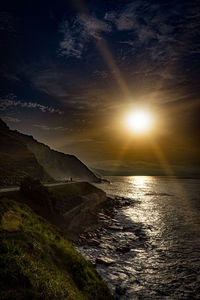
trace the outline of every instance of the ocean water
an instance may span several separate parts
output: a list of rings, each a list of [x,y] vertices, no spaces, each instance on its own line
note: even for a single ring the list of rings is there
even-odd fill
[[[106,191],[108,195],[116,195],[131,199],[127,205],[115,210],[115,215],[113,221],[114,226],[102,231],[99,236],[100,242],[100,246],[87,246],[79,247],[79,250],[89,259],[93,261],[100,256],[111,260],[110,265],[97,264],[97,269],[100,274],[120,300],[137,299],[200,299],[200,179],[179,179],[163,177],[138,176],[126,177],[117,177],[107,177],[111,182],[111,184],[100,184],[99,187]]]

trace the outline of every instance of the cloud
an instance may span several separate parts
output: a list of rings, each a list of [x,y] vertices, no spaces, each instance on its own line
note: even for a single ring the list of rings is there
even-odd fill
[[[199,54],[200,49],[200,45],[198,37],[200,28],[199,15],[193,3],[177,3],[173,8],[171,4],[167,5],[160,3],[152,4],[152,1],[136,1],[123,5],[120,9],[110,10],[106,11],[102,18],[97,18],[94,12],[91,16],[84,14],[80,14],[71,20],[64,20],[60,27],[60,32],[62,36],[60,43],[59,55],[67,57],[72,57],[81,59],[88,48],[90,42],[94,39],[100,39],[105,34],[109,35],[109,40],[113,38],[114,43],[117,43],[117,47],[111,53],[116,59],[120,67],[128,62],[131,67],[131,60],[135,62],[143,60],[141,66],[145,61],[149,64],[154,65],[156,72],[160,69],[162,70],[171,61],[175,62],[191,54]]]
[[[59,54],[62,56],[70,56],[78,58],[81,58],[82,53],[84,45],[84,39],[81,33],[79,33],[80,37],[80,39],[78,43],[74,35],[73,31],[71,31],[69,25],[68,21],[65,21],[62,25],[60,31],[62,34],[62,39],[60,43]]]
[[[24,72],[29,79],[36,88],[41,91],[49,95],[54,96],[57,98],[64,97],[65,97],[69,94],[68,89],[71,88],[77,77],[77,74],[75,78],[75,76],[71,70],[70,74],[66,72],[66,70],[59,69],[54,66],[49,66],[41,68],[42,67],[34,66],[30,66]]]
[[[95,38],[99,38],[99,33],[104,32],[111,32],[112,30],[112,29],[111,25],[104,21],[98,19],[94,16],[88,16],[83,14],[79,16],[78,23],[83,26],[85,30],[85,34],[91,36]]]
[[[135,1],[123,7],[117,11],[106,12],[104,19],[112,23],[118,31],[123,31],[124,35],[119,42],[122,46],[127,47],[122,50],[127,54],[122,56],[123,58],[127,56],[130,61],[131,55],[138,58],[142,55],[143,62],[146,57],[153,62],[157,62],[156,68],[161,65],[168,63],[169,59],[174,62],[182,57],[192,54],[198,54],[200,50],[199,36],[200,24],[199,13],[193,3],[187,3],[186,5],[182,3],[177,4],[172,8],[170,5],[166,6],[164,12],[162,3],[158,3],[154,5],[148,1]],[[137,50],[143,47],[142,52]],[[126,49],[128,46],[131,50]]]
[[[153,16],[158,14],[159,10],[159,5],[154,5],[145,1],[141,2],[142,1],[136,1],[124,6],[121,10],[117,11],[106,12],[104,19],[109,21],[113,23],[118,31],[122,31],[126,32],[127,31],[132,32],[132,40],[129,35],[129,41],[121,41],[122,45],[124,43],[134,48],[147,44],[152,40],[158,40],[158,36],[159,28],[157,28],[156,24],[152,22]],[[163,35],[166,35],[171,29],[164,23],[162,26]],[[160,15],[159,26],[164,21]],[[160,37],[161,39],[161,32]]]
[[[93,72],[95,77],[100,78],[101,78],[105,79],[109,77],[109,73],[103,70],[96,70]]]
[[[64,56],[70,57],[81,58],[84,50],[87,44],[93,39],[97,39],[101,38],[99,34],[106,32],[111,32],[112,30],[111,25],[105,21],[99,19],[94,16],[90,16],[85,14],[79,14],[73,21],[64,20],[61,25],[59,31],[61,33],[62,37],[60,42],[59,55]]]
[[[26,73],[35,88],[55,98],[60,104],[63,108],[68,109],[73,108],[75,111],[85,107],[88,110],[92,109],[102,103],[103,99],[111,96],[109,92],[110,86],[106,80],[104,79],[109,78],[109,73],[101,69],[94,70],[90,75],[91,80],[88,80],[88,76],[86,76],[83,72],[79,71],[78,76],[76,70],[71,70],[70,73],[62,69],[58,69],[54,67],[50,68],[43,68],[42,70],[32,69]]]
[[[47,131],[70,131],[70,129],[62,126],[51,127],[43,124],[34,124],[33,126],[40,129]]]
[[[106,13],[104,19],[105,17],[105,20],[109,21],[115,24],[115,25],[119,31],[128,30],[133,29],[136,24],[135,21],[135,16],[133,11],[128,9],[125,9],[125,10],[119,13],[115,12],[116,11],[108,12]]]
[[[1,118],[6,122],[11,122],[16,123],[21,122],[21,120],[17,118],[9,116],[2,116]]]
[[[120,10],[109,11],[105,13],[104,18],[100,19],[93,15],[80,14],[72,20],[64,20],[61,25],[59,30],[62,36],[60,43],[59,55],[69,57],[82,58],[84,51],[89,43],[93,39],[101,39],[102,33],[114,33],[117,31],[123,31],[125,34],[132,33],[128,35],[129,39],[128,45],[134,49],[148,44],[152,41],[157,45],[164,47],[169,42],[173,43],[174,41],[171,37],[171,33],[174,28],[172,25],[167,24],[168,19],[160,13],[160,5],[152,5],[152,3],[146,2],[136,1],[126,5]],[[117,41],[122,44],[126,42],[120,35],[121,40]]]
[[[56,113],[60,114],[64,113],[60,110],[52,107],[43,105],[39,103],[35,102],[22,102],[21,100],[17,100],[17,98],[15,95],[11,94],[4,98],[0,98],[0,111],[4,111],[10,108],[16,107],[33,109],[37,109],[44,113],[47,112],[52,113]]]
[[[157,10],[158,6],[152,5],[153,4],[146,1],[135,1],[123,6],[120,10],[116,11],[118,10],[107,12],[105,14],[104,19],[113,23],[116,27],[118,31],[126,31],[135,30],[137,31],[140,26],[145,24],[146,23],[144,18],[148,16],[143,12],[148,11],[148,14],[151,14],[153,10],[154,12]]]

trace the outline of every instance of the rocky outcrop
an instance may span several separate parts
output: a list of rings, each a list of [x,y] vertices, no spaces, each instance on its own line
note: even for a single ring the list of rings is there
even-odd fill
[[[91,184],[87,182],[79,182],[77,183],[70,183],[63,186],[56,186],[49,189],[50,200],[52,203],[53,213],[45,211],[45,217],[51,222],[62,229],[67,235],[71,240],[77,240],[79,236],[82,232],[90,230],[97,225],[97,216],[101,209],[101,207],[107,203],[107,197],[105,192]],[[39,214],[43,213],[41,205],[37,210]]]
[[[64,228],[70,238],[73,239],[77,238],[83,230],[86,231],[89,229],[91,230],[92,226],[96,225],[97,214],[99,211],[101,204],[105,202],[106,200],[106,195],[104,192],[100,193],[98,192],[94,192],[94,193],[86,195],[82,197],[82,203],[75,207],[71,210],[67,212],[63,215],[66,220],[66,224],[65,228]]]

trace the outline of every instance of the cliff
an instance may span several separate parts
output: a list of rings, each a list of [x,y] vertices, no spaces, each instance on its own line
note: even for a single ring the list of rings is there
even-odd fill
[[[28,148],[28,147],[15,136],[14,132],[9,129],[4,122],[0,120],[0,185],[12,185],[19,184],[22,178],[28,175],[39,179],[45,181],[52,181],[52,178],[44,169],[38,162],[35,156]]]
[[[76,156],[67,154],[53,150],[46,145],[35,140],[33,137],[21,134],[18,135],[20,140],[26,144],[28,148],[35,156],[38,161],[48,174],[57,180],[65,178],[72,178],[76,180],[80,180],[94,182],[98,182],[99,180],[95,174],[84,164],[79,160]]]
[[[94,182],[99,182],[99,178],[84,164],[79,159],[73,155],[66,154],[53,150],[45,144],[40,143],[31,136],[26,135],[16,131],[10,130],[8,126],[0,119],[0,173],[1,171],[0,180],[0,185],[9,185],[18,184],[21,179],[22,178],[28,175],[39,179],[45,181],[61,180],[71,178],[75,180]]]

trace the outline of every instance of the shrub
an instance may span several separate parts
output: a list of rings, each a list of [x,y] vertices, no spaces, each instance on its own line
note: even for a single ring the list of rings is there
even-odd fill
[[[35,179],[31,177],[25,177],[20,186],[20,192],[30,199],[34,201],[35,204],[40,205],[43,207],[45,206],[46,207],[52,211],[52,197],[47,188],[43,185],[41,183],[38,179]]]

